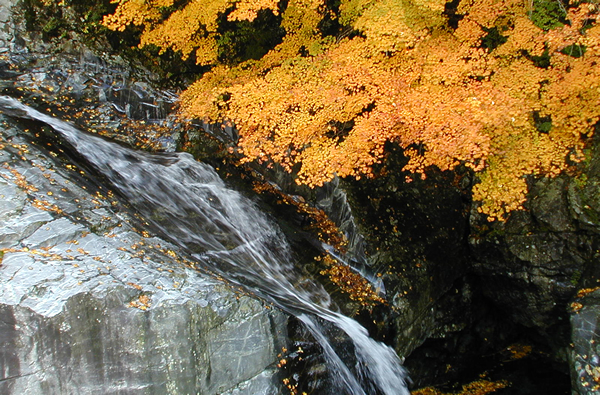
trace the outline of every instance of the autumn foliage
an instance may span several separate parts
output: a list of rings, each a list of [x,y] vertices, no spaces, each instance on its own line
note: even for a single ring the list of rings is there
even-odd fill
[[[479,183],[474,186],[474,198],[482,203],[478,209],[492,219],[502,219],[506,212],[522,207],[527,189],[526,174],[555,176],[570,163],[582,160],[584,144],[600,121],[600,44],[599,7],[594,3],[563,3],[559,0],[465,0],[448,3],[442,0],[341,0],[338,5],[322,0],[193,0],[175,6],[172,0],[120,0],[115,13],[106,17],[104,23],[113,30],[123,30],[129,24],[144,26],[141,45],[156,45],[162,50],[178,50],[183,57],[194,56],[197,62],[212,68],[180,97],[184,117],[228,118],[234,121],[240,134],[239,146],[247,161],[275,162],[296,173],[298,182],[318,187],[336,176],[371,177],[374,165],[382,161],[386,142],[394,142],[403,147],[409,160],[403,170],[424,178],[430,165],[446,171],[462,164],[478,172]],[[277,14],[285,34],[279,43],[259,59],[250,59],[232,67],[218,58],[223,23],[254,20],[261,12]]]

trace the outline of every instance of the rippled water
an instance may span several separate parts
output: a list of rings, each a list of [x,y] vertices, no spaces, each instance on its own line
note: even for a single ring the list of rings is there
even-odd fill
[[[8,115],[40,121],[50,126],[98,171],[105,176],[134,209],[164,237],[186,249],[208,270],[234,283],[242,286],[298,318],[321,345],[338,390],[351,395],[370,394],[400,395],[409,393],[405,386],[406,375],[398,357],[391,348],[370,338],[366,330],[355,321],[330,309],[329,296],[320,285],[297,272],[292,261],[290,248],[282,233],[251,201],[236,191],[228,188],[211,167],[196,161],[187,153],[156,154],[133,150],[91,134],[85,133],[65,122],[37,111],[8,96],[0,96],[0,110]],[[346,333],[353,343],[355,356],[351,366],[336,353],[327,332],[320,323],[321,319],[331,323]]]

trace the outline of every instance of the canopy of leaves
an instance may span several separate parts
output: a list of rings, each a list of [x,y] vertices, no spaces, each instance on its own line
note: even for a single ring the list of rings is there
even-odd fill
[[[430,165],[446,171],[462,164],[478,172],[480,181],[474,188],[474,198],[482,203],[478,209],[492,219],[502,219],[507,212],[522,207],[527,189],[526,174],[555,175],[566,168],[568,162],[582,159],[583,142],[600,120],[600,32],[598,6],[593,3],[563,3],[558,0],[535,0],[529,3],[518,0],[463,0],[451,7],[442,0],[343,0],[334,3],[321,0],[258,1],[238,0],[192,0],[176,6],[169,0],[120,0],[115,13],[105,18],[106,26],[118,30],[129,24],[141,24],[146,28],[141,44],[179,51],[184,58],[195,52],[196,61],[213,67],[181,96],[182,114],[187,117],[229,118],[235,122],[241,136],[239,145],[247,161],[276,162],[298,175],[297,181],[311,186],[321,185],[335,176],[373,177],[373,166],[384,158],[384,144],[389,141],[400,143],[410,160],[403,170],[424,177]],[[219,27],[235,21],[251,21],[264,11],[276,15],[285,34],[264,56],[234,65],[219,61],[219,43],[226,41]]]

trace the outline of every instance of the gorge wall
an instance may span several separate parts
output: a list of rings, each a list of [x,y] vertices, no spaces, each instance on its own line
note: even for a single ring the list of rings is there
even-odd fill
[[[595,345],[597,330],[598,256],[599,170],[600,159],[596,141],[590,141],[587,160],[573,169],[572,173],[553,178],[531,178],[529,195],[524,210],[513,212],[506,222],[489,222],[476,209],[477,203],[470,200],[470,188],[477,179],[467,172],[441,173],[432,170],[427,179],[405,184],[403,175],[389,170],[400,168],[404,159],[401,153],[390,145],[384,176],[370,181],[345,183],[354,211],[367,242],[370,263],[383,277],[393,309],[385,319],[391,323],[382,334],[395,339],[397,350],[407,356],[406,365],[418,383],[426,384],[451,382],[485,373],[487,378],[506,379],[513,382],[513,388],[496,391],[500,393],[596,393],[599,381],[598,351]],[[511,364],[527,378],[509,372]]]
[[[281,384],[275,384],[277,355],[286,342],[286,316],[188,267],[173,244],[135,232],[134,218],[114,204],[97,182],[55,159],[55,154],[32,142],[29,126],[3,117],[0,215],[3,220],[0,247],[5,250],[0,270],[1,339],[7,346],[0,351],[2,393],[68,393],[84,387],[90,393],[104,393],[108,387],[115,393],[185,393],[272,394],[282,392]],[[599,307],[600,157],[595,140],[590,142],[587,160],[569,173],[553,179],[531,179],[526,210],[513,213],[506,223],[490,223],[478,213],[469,192],[476,179],[468,172],[441,173],[433,171],[427,179],[404,184],[404,175],[395,173],[405,159],[395,147],[389,146],[386,166],[392,170],[374,180],[342,181],[359,228],[366,240],[365,265],[381,280],[388,305],[355,312],[374,337],[393,345],[405,361],[416,387],[470,381],[485,373],[490,380],[508,379],[513,385],[496,393],[596,394],[600,383],[600,356],[597,348]],[[25,88],[24,98],[32,103],[52,104],[64,87],[94,108],[94,114],[118,127],[127,127],[114,112],[141,119],[149,113],[167,113],[171,103],[168,95],[153,98],[146,81],[118,85],[134,75],[122,59],[110,64],[77,42],[48,44],[35,32],[26,33],[23,16],[11,20],[10,0],[0,2],[1,85],[3,93],[18,94]],[[154,139],[164,149],[175,149],[173,134]],[[101,77],[110,68],[113,80]],[[304,199],[314,201],[315,193],[308,192]]]

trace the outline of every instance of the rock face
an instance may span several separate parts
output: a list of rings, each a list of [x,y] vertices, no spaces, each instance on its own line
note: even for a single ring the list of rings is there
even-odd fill
[[[566,179],[546,180],[538,182],[532,189],[531,211],[514,213],[506,223],[489,227],[484,225],[473,228],[478,229],[486,228],[487,232],[481,237],[475,232],[469,237],[474,255],[474,269],[480,277],[485,296],[499,305],[509,315],[513,321],[533,330],[557,347],[560,342],[557,338],[562,338],[564,348],[568,317],[566,307],[577,290],[582,274],[592,262],[591,235],[584,232],[575,230],[576,224],[568,215],[565,194]]]
[[[4,251],[0,274],[0,304],[2,348],[0,360],[3,376],[0,381],[1,393],[226,393],[242,383],[235,393],[276,393],[269,382],[276,355],[285,342],[285,315],[265,308],[260,303],[190,268],[172,245],[135,230],[124,212],[115,212],[116,203],[108,191],[87,182],[81,169],[51,161],[46,153],[29,143],[31,136],[24,135],[7,119],[3,119],[0,212],[3,225],[0,231],[0,246]]]
[[[597,138],[590,145],[586,160],[571,177],[565,175],[552,179],[542,179],[532,182],[526,211],[514,213],[506,223],[485,226],[476,221],[472,223],[474,229],[470,241],[475,260],[474,267],[481,279],[485,295],[509,315],[510,319],[526,328],[539,342],[547,347],[554,359],[570,366],[573,394],[597,394],[600,387],[600,358],[595,344],[600,334],[597,324],[599,315],[597,290],[600,282],[600,270],[597,265],[600,254],[600,206],[597,201],[600,196],[600,151]]]
[[[584,291],[579,293],[578,297],[572,306],[571,320],[572,334],[572,347],[570,355],[570,359],[572,370],[572,385],[573,393],[578,394],[596,394],[600,392],[600,350],[597,345],[600,340],[599,318],[600,320],[600,291],[596,288]]]
[[[594,342],[600,333],[597,326],[600,241],[599,236],[600,157],[596,142],[576,175],[532,180],[526,211],[514,212],[506,223],[490,223],[478,214],[469,200],[470,174],[430,174],[427,180],[404,184],[403,175],[389,172],[377,180],[347,184],[355,214],[368,241],[369,262],[383,280],[394,309],[382,318],[387,324],[381,334],[394,342],[399,353],[406,356],[406,365],[417,386],[466,380],[489,369],[490,378],[508,378],[518,387],[519,378],[505,376],[509,365],[531,364],[520,371],[542,365],[547,367],[525,378],[538,393],[564,394],[568,389],[570,372],[572,392],[580,394],[597,394],[600,377],[600,359]],[[390,147],[387,168],[401,168],[401,156]],[[495,368],[492,358],[483,355],[497,355],[505,367]],[[531,351],[527,356],[514,350],[524,345]],[[529,361],[512,362],[518,357]]]
[[[240,291],[195,270],[175,246],[136,228],[134,218],[116,199],[114,195],[85,169],[74,166],[60,150],[39,137],[40,125],[15,121],[0,114],[0,268],[0,394],[11,394],[279,394],[283,390],[276,366],[277,355],[287,343],[287,316]],[[0,52],[4,57],[0,64],[0,87],[4,90],[26,92],[24,100],[54,103],[58,95],[69,94],[70,99],[88,103],[95,99],[99,102],[93,109],[96,118],[88,126],[108,124],[118,129],[125,118],[160,118],[169,99],[163,96],[159,102],[146,94],[152,90],[143,82],[131,82],[123,63],[116,66],[103,63],[82,47],[62,56],[50,51],[44,52],[45,43],[30,41],[18,20],[12,19],[12,1],[0,1]],[[169,150],[173,142],[161,140]]]
[[[468,197],[461,185],[468,180],[452,174],[431,173],[426,180],[417,179],[410,183],[404,182],[407,174],[389,171],[380,177],[366,181],[346,183],[355,216],[359,219],[358,225],[367,239],[367,259],[372,269],[384,283],[391,309],[376,318],[381,321],[377,328],[369,328],[378,332],[381,337],[394,344],[398,353],[406,358],[406,366],[417,387],[455,380],[457,376],[447,375],[447,365],[452,363],[453,369],[461,370],[453,358],[460,357],[463,345],[451,347],[428,347],[427,342],[442,340],[462,331],[474,320],[473,293],[468,280],[468,248],[465,241],[468,230]],[[389,153],[385,164],[388,169],[402,169],[404,159],[398,147],[391,145],[387,147]]]
[[[277,311],[266,309],[261,303],[189,267],[175,246],[136,230],[125,212],[116,210],[117,204],[109,191],[86,181],[83,169],[51,160],[49,154],[29,142],[33,137],[23,133],[10,119],[2,118],[0,186],[0,246],[4,251],[0,272],[0,392],[4,394],[94,393],[147,394],[276,394],[279,387],[272,382],[277,354],[286,342],[286,317]]]

